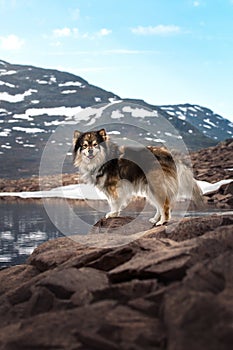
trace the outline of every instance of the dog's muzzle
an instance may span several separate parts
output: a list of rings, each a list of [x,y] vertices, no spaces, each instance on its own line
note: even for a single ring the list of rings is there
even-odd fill
[[[90,159],[94,158],[94,156],[93,149],[89,149],[88,152],[87,158],[88,157]]]

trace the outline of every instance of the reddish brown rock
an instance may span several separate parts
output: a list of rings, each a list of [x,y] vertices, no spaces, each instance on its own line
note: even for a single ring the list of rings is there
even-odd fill
[[[233,217],[229,215],[213,215],[201,218],[183,219],[178,226],[175,221],[166,226],[152,228],[144,232],[144,236],[126,245],[107,249],[86,247],[67,238],[47,242],[36,249],[25,265],[13,267],[0,271],[0,350],[41,349],[62,349],[66,350],[83,349],[162,350],[197,350],[201,349],[216,350],[231,350],[233,340],[232,326],[233,318]],[[117,220],[109,219],[104,223],[104,228],[113,227],[118,229],[125,224],[124,217]]]

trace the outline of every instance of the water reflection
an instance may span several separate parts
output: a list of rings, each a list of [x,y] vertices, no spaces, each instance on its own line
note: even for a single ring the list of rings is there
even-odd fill
[[[52,222],[48,216],[41,201],[25,201],[21,200],[8,202],[3,200],[0,203],[0,269],[7,266],[24,263],[27,258],[37,246],[51,239],[64,236],[58,229]],[[63,227],[67,228],[67,233],[71,232],[82,235],[87,233],[87,224],[92,225],[98,221],[104,214],[108,208],[107,204],[103,201],[98,203],[92,203],[88,202],[88,206],[76,201],[68,202],[74,212],[71,216],[64,215],[65,199],[51,199],[50,203],[53,213],[53,221],[56,225],[56,220],[61,223]],[[202,216],[220,212],[212,209],[201,212],[187,212],[185,216]],[[124,213],[125,215],[136,216],[142,209],[139,204],[139,207]],[[152,213],[150,206],[143,214],[146,221]],[[74,214],[79,216],[82,220],[80,220],[80,225],[74,225]],[[172,213],[175,217],[180,218],[181,211]]]
[[[62,235],[50,221],[43,207],[40,203],[32,203],[14,202],[0,201],[0,267],[1,267],[23,263],[35,248],[40,244],[50,239],[56,238]]]
[[[63,227],[67,228],[67,232],[71,232],[74,228],[73,220],[75,215],[77,215],[81,218],[79,227],[75,227],[75,231],[74,234],[86,234],[86,227],[85,223],[92,225],[99,220],[106,208],[103,208],[99,210],[87,210],[87,206],[75,201],[69,203],[73,210],[74,214],[70,216],[64,215],[64,210],[65,200],[61,199],[50,199],[49,204],[53,213],[53,223],[48,216],[41,201],[39,200],[34,200],[26,201],[22,200],[10,201],[0,200],[0,268],[7,266],[24,263],[27,258],[37,246],[48,240],[65,236],[58,229],[56,226],[56,222],[63,222]]]

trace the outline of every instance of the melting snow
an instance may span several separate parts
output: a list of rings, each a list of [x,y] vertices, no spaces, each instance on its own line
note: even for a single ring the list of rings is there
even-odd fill
[[[182,120],[186,120],[186,116],[184,116],[184,115],[179,113],[178,118],[178,119]],[[177,112],[177,114],[178,114],[178,113]]]
[[[217,191],[221,186],[232,182],[233,180],[233,179],[225,179],[227,180],[222,180],[212,184],[213,183],[211,183],[204,181],[197,181],[197,182],[201,189],[203,194],[208,194]]]
[[[196,114],[197,110],[195,108],[191,107],[189,107],[188,110],[191,111],[195,112]],[[200,108],[200,110],[201,110],[201,109]]]
[[[60,115],[61,116],[65,116],[70,117],[79,112],[83,109],[79,106],[75,107],[70,107],[60,106],[62,107],[46,108],[31,108],[26,110],[24,116],[25,114],[25,119],[31,116],[39,116],[45,114],[52,116],[56,116]],[[21,115],[21,119],[22,117],[24,115]]]
[[[67,82],[58,84],[59,87],[70,86],[80,86],[78,87],[82,86],[82,83],[81,83],[77,81],[71,81]]]
[[[19,119],[23,119],[26,120],[31,121],[34,119],[32,118],[28,115],[24,114],[15,114],[14,113],[13,118]]]
[[[177,114],[175,112],[167,111],[167,114],[174,116]]]
[[[37,92],[37,90],[31,89],[29,89],[22,94],[18,94],[12,95],[6,92],[4,92],[0,93],[0,100],[5,101],[12,103],[15,103],[23,101],[26,96],[30,96],[33,93]]]
[[[179,107],[179,109],[183,111],[183,112],[187,112],[187,107]]]
[[[102,200],[106,199],[105,195],[93,186],[84,184],[74,184],[76,185],[71,185],[55,188],[51,190],[45,191],[23,192],[0,192],[0,196],[15,196],[23,198],[53,198],[55,197],[60,198],[79,199]],[[210,193],[217,191],[222,185],[227,184],[233,181],[233,179],[226,180],[222,180],[216,183],[212,184],[208,182],[204,181],[197,181],[198,185],[202,188],[201,189],[204,195]]]
[[[65,123],[64,122],[64,121],[55,120],[55,121],[50,122],[46,122],[45,120],[44,125],[46,126],[54,126],[52,125],[57,126]]]
[[[0,81],[0,85],[4,85],[8,87],[15,88],[16,86],[12,84],[6,82]]]
[[[27,133],[35,133],[46,132],[45,130],[37,128],[31,128],[17,127],[18,126],[11,128],[16,131],[19,131]]]
[[[0,196],[16,196],[22,198],[61,198],[78,199],[82,199],[101,200],[106,199],[106,198],[103,193],[97,190],[94,186],[83,184],[80,184],[76,185],[70,185],[62,187],[55,188],[51,190],[47,191],[22,192],[5,192],[0,193]]]
[[[203,121],[209,124],[214,127],[217,127],[215,123],[214,125],[213,121],[212,123],[209,118],[205,119]]]
[[[12,75],[17,73],[17,71],[13,70],[8,70],[10,71],[4,70],[2,71],[1,69],[0,74],[1,75]]]
[[[131,113],[132,117],[138,117],[140,118],[152,116],[153,117],[158,116],[157,112],[155,111],[150,111],[143,108],[132,108],[131,106],[127,106],[122,108],[122,111],[128,113],[126,112]]]
[[[9,136],[10,132],[8,131],[1,131],[0,133],[0,137],[5,137]]]
[[[96,97],[94,98],[96,102],[101,102],[101,98],[100,97]]]
[[[36,145],[30,144],[24,144],[23,147],[34,148],[35,146]]]
[[[75,93],[78,91],[76,90],[65,90],[60,93],[65,94],[70,94]]]
[[[113,119],[118,119],[124,117],[124,114],[119,111],[121,110],[116,110],[112,112],[111,117]]]
[[[1,145],[1,148],[10,149],[11,149],[11,146],[9,145]]]
[[[195,105],[196,106],[194,106],[197,110],[202,111],[204,110],[200,107]]]
[[[108,133],[108,134],[113,135],[120,135],[120,132],[118,131],[111,131],[109,132]]]
[[[48,84],[48,81],[42,80],[38,80],[40,79],[36,80],[36,81],[38,84],[42,84],[43,85]]]

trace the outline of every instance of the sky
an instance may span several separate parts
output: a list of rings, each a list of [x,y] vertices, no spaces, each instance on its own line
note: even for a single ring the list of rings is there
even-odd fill
[[[204,106],[233,121],[233,0],[66,0],[0,0],[0,59],[10,63],[31,65],[39,67],[57,69],[76,74],[92,84],[114,93],[122,98],[131,98],[142,99],[151,104],[158,105],[189,103]]]

